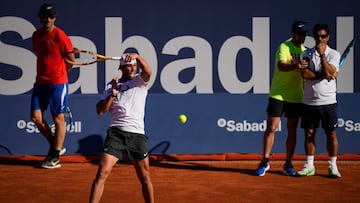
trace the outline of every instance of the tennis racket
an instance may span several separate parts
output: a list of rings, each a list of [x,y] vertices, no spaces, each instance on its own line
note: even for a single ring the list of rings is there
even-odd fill
[[[71,131],[69,132],[73,131],[74,127],[74,122],[71,110],[69,106],[68,105],[66,111],[65,115],[65,119],[69,121],[68,122],[70,125],[69,131]]]
[[[118,61],[122,59],[124,57],[110,57],[99,54],[86,50],[73,50],[68,54],[74,54],[75,58],[75,61],[71,61],[67,59],[64,59],[69,63],[75,65],[88,65],[96,63],[101,61],[108,60],[116,60]]]
[[[339,64],[339,69],[342,66],[346,58],[350,52],[353,48],[355,44],[356,40],[355,41],[355,37],[348,45],[341,56]]]

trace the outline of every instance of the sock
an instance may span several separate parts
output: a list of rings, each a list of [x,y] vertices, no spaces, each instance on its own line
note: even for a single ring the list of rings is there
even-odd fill
[[[52,140],[46,140],[49,142],[50,148],[48,149],[53,149],[54,147],[54,139],[50,139]]]
[[[306,158],[306,164],[310,166],[313,166],[314,164],[314,155],[307,155]]]
[[[329,163],[334,166],[336,166],[337,157],[335,156],[333,156],[329,158]]]
[[[263,161],[267,163],[269,162],[269,158],[265,158],[264,156]]]
[[[292,168],[293,167],[292,165],[292,161],[293,160],[287,159],[285,163],[285,167]]]
[[[60,150],[52,149],[49,151],[48,157],[52,158],[56,158],[59,159],[59,156]]]

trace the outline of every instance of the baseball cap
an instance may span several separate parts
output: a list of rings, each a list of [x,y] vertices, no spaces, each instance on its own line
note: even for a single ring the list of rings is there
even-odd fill
[[[300,33],[303,32],[307,32],[307,27],[306,25],[307,23],[303,21],[295,21],[292,26],[292,32]]]
[[[42,4],[39,12],[39,16],[56,16],[56,11],[53,4],[45,3],[43,4]]]

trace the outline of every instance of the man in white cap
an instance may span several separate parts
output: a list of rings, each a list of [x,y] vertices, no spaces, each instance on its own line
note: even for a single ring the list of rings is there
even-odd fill
[[[97,113],[101,115],[108,111],[110,114],[110,124],[105,141],[104,150],[101,156],[98,169],[97,174],[93,182],[89,202],[94,203],[100,201],[103,193],[105,183],[114,165],[120,160],[127,160],[132,161],[138,177],[142,186],[142,192],[145,202],[149,203],[154,202],[153,187],[150,177],[149,158],[147,143],[148,138],[145,134],[144,125],[145,106],[148,89],[147,85],[152,73],[152,69],[144,59],[139,55],[135,53],[124,54],[120,64],[119,69],[122,73],[120,79],[116,76],[107,85],[103,93],[101,98],[96,107]],[[140,68],[140,73],[136,73],[138,65]]]

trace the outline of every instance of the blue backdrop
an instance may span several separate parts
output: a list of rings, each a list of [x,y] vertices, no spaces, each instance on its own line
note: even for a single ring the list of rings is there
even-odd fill
[[[265,127],[267,96],[272,77],[275,51],[279,43],[290,38],[290,27],[294,20],[308,21],[310,30],[315,23],[323,22],[329,24],[331,37],[330,46],[342,52],[351,40],[359,37],[359,13],[355,8],[356,0],[317,2],[306,0],[290,6],[288,1],[279,0],[274,2],[262,0],[244,2],[233,0],[211,1],[154,1],[142,0],[131,3],[126,1],[108,0],[105,5],[94,0],[82,1],[53,1],[58,12],[57,24],[70,36],[75,47],[90,50],[112,56],[120,55],[126,51],[137,51],[146,59],[153,68],[154,74],[150,82],[150,91],[146,111],[146,131],[150,138],[149,145],[152,153],[221,153],[228,152],[251,153],[262,153],[262,138]],[[0,11],[0,103],[1,113],[0,154],[45,154],[48,146],[29,118],[29,105],[31,92],[35,77],[35,64],[36,58],[31,47],[31,35],[40,25],[37,13],[43,1],[3,1]],[[80,68],[75,67],[70,73],[70,104],[75,120],[75,128],[67,134],[65,144],[69,153],[96,153],[100,151],[109,121],[108,115],[96,116],[95,105],[106,83],[116,74],[117,62],[107,61]],[[342,68],[338,79],[339,121],[340,126],[338,130],[340,146],[340,153],[358,153],[360,122],[359,110],[356,104],[360,102],[359,64],[356,44]],[[285,153],[286,124],[284,119],[277,131],[273,153]],[[319,129],[317,153],[325,153],[325,134]],[[303,153],[303,131],[299,129],[297,153]],[[184,124],[178,123],[177,116],[182,113],[188,115],[188,122]],[[314,43],[310,31],[304,43],[310,48]],[[327,13],[318,12],[320,7]]]

